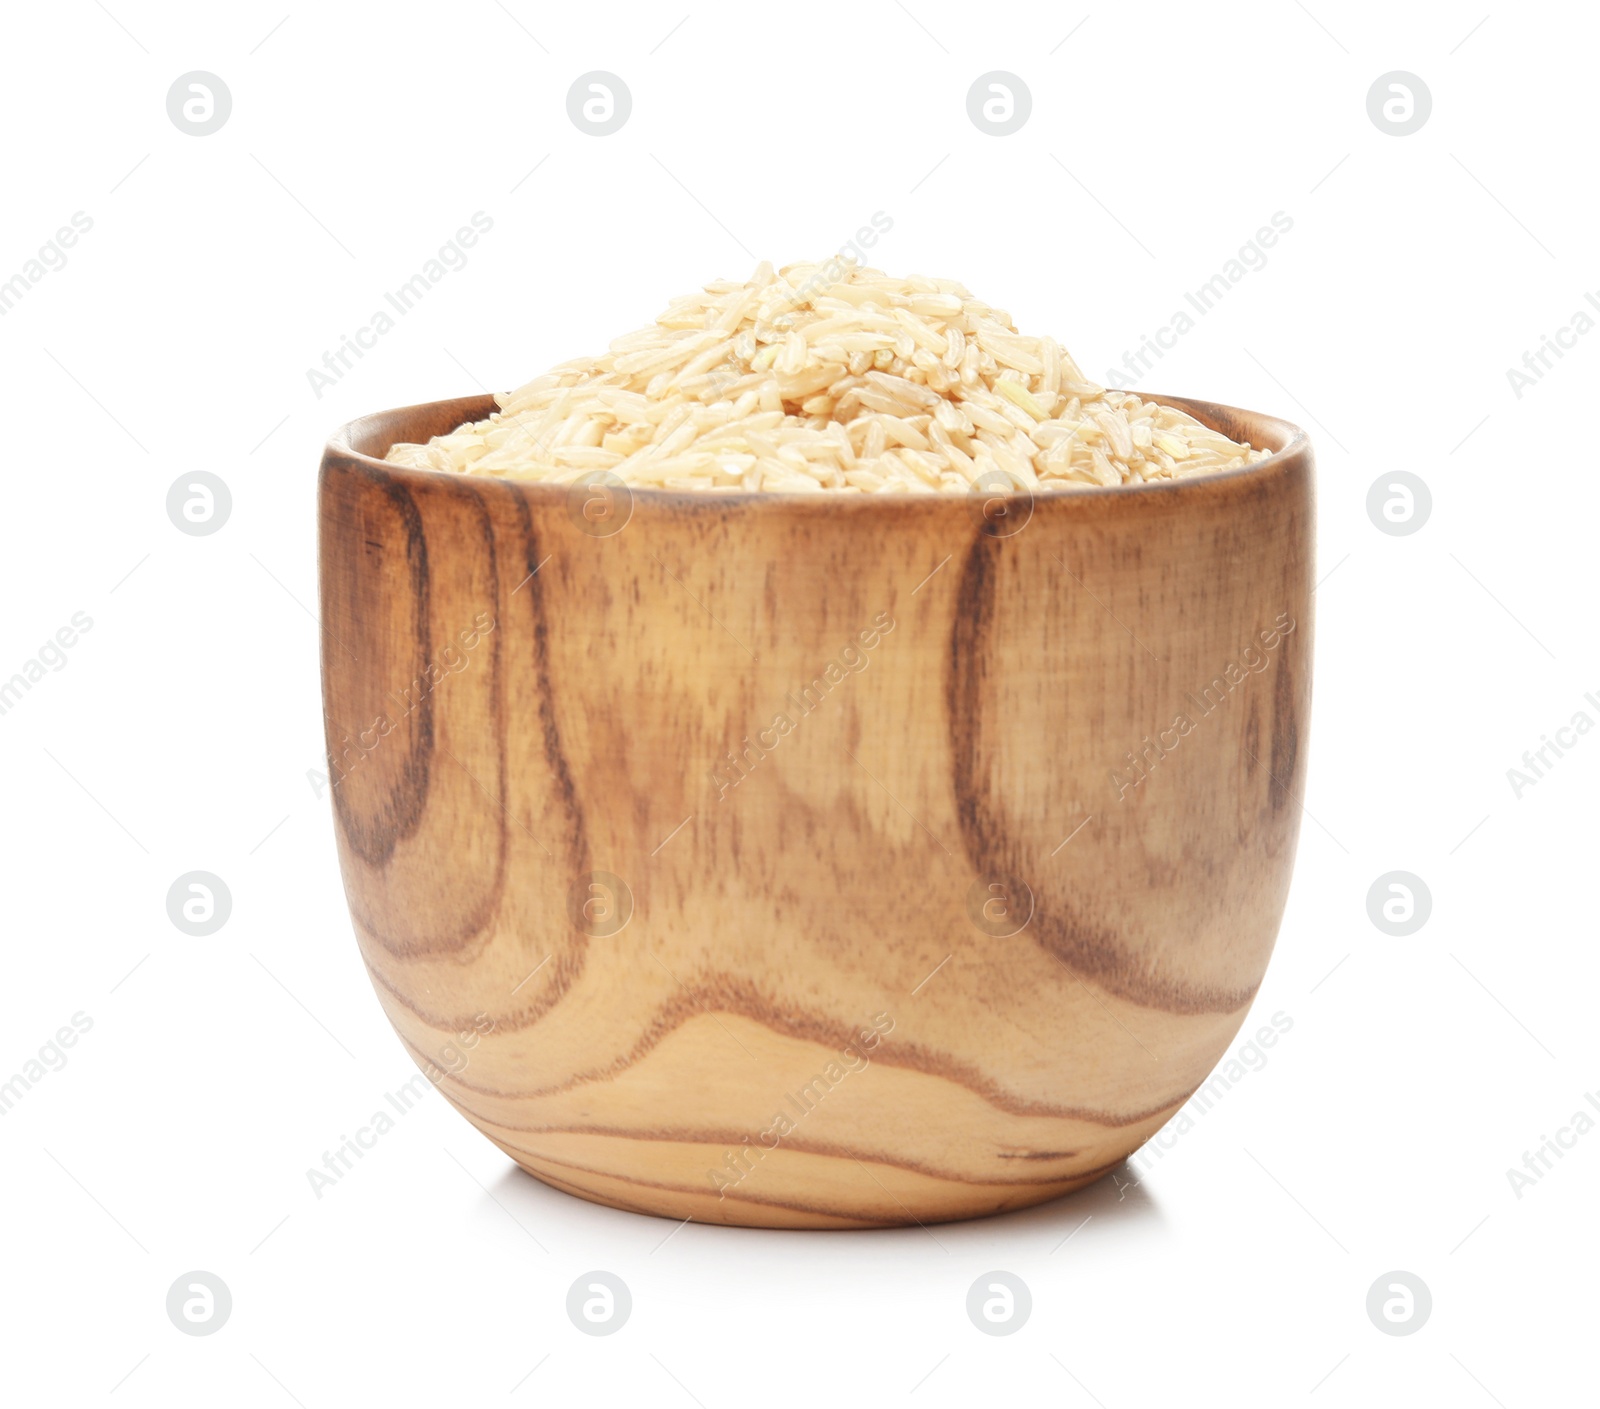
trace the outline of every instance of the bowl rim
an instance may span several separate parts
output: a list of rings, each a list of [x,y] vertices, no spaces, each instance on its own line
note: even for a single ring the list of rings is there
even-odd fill
[[[1024,485],[1016,492],[1038,504],[1104,500],[1110,497],[1209,493],[1212,487],[1243,486],[1273,477],[1293,464],[1309,458],[1312,442],[1301,426],[1270,414],[1190,397],[1107,388],[1187,412],[1212,429],[1218,429],[1206,413],[1242,418],[1282,433],[1282,444],[1265,458],[1245,466],[1184,477],[1105,486],[1049,487],[1037,492]],[[401,465],[360,451],[353,442],[367,423],[455,406],[478,405],[483,409],[457,422],[458,428],[500,410],[495,393],[479,393],[369,412],[337,427],[326,441],[324,460],[337,456],[400,480],[424,484],[460,482],[509,486],[538,497],[564,497],[571,492],[572,482],[521,479],[506,475],[476,475]],[[634,503],[677,509],[690,506],[725,507],[828,505],[827,512],[862,512],[870,505],[892,508],[901,515],[910,505],[966,504],[969,496],[945,493],[840,494],[827,492],[665,489],[657,486],[629,484],[627,488]]]

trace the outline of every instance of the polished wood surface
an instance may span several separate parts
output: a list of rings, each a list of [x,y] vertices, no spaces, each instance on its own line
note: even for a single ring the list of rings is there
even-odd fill
[[[408,1051],[463,1114],[525,1169],[555,1187],[621,1208],[724,1224],[840,1228],[949,1220],[1033,1204],[1096,1180],[1152,1135],[1202,1082],[1244,1020],[1279,931],[1298,833],[1311,684],[1313,469],[1304,434],[1271,418],[1162,396],[1229,434],[1281,452],[1251,469],[1188,481],[1017,498],[1002,516],[959,497],[615,495],[399,469],[371,457],[489,413],[488,397],[381,413],[349,425],[329,445],[319,482],[324,695],[340,858],[360,949],[382,1005]]]

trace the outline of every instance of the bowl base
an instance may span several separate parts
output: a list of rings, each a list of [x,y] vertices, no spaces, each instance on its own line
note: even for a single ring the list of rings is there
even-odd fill
[[[905,1188],[907,1171],[889,1166],[874,1168],[849,1156],[819,1156],[837,1167],[832,1178],[819,1185],[814,1168],[806,1170],[809,1199],[786,1197],[781,1189],[763,1190],[754,1174],[720,1192],[579,1167],[500,1146],[523,1170],[553,1188],[597,1204],[666,1219],[734,1227],[819,1230],[890,1228],[967,1220],[1034,1206],[1085,1188],[1122,1164],[1122,1159],[1060,1180],[1021,1184],[980,1184],[940,1180],[941,1189]],[[925,1176],[914,1176],[917,1183],[929,1183]]]

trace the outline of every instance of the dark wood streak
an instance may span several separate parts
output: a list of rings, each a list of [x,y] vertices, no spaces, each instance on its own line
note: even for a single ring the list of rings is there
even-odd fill
[[[567,825],[564,847],[569,875],[589,870],[589,852],[584,813],[563,746],[556,708],[554,677],[550,667],[549,622],[544,583],[538,572],[545,557],[527,498],[514,493],[509,486],[499,486],[510,498],[521,525],[524,544],[523,562],[532,628],[533,666],[543,751]]]
[[[985,805],[979,758],[983,690],[988,659],[988,641],[994,616],[994,562],[1005,542],[979,533],[974,538],[962,568],[951,630],[945,694],[949,725],[954,794],[961,833],[969,861],[979,876],[997,873],[987,860],[998,847],[999,837]]]
[[[523,1156],[485,1132],[486,1136],[525,1172],[534,1174],[537,1179],[555,1189],[592,1203],[599,1203],[619,1210],[681,1223],[682,1219],[675,1214],[668,1215],[655,1208],[610,1194],[600,1198],[588,1187],[560,1177],[547,1168],[541,1167],[536,1173],[529,1167],[530,1157]],[[840,1218],[839,1223],[844,1226],[846,1221]],[[848,1224],[852,1229],[858,1225]]]
[[[610,1193],[598,1194],[592,1187],[559,1177],[551,1170],[564,1169],[644,1190],[652,1190],[696,1197],[711,1198],[705,1188],[641,1179],[539,1156],[496,1141],[509,1156],[526,1167],[535,1166],[537,1175],[542,1181],[591,1202],[597,1202],[629,1211],[664,1217],[659,1211],[646,1205],[624,1200]],[[826,1221],[826,1226],[839,1230],[864,1230],[896,1226],[897,1220],[875,1220],[842,1215],[826,1206],[767,1198],[761,1199],[733,1192],[725,1196],[741,1206],[782,1210]],[[708,1222],[690,1217],[689,1221]]]
[[[433,707],[431,693],[422,700],[414,723],[416,742],[406,753],[402,769],[403,783],[382,796],[375,820],[363,819],[349,803],[349,794],[341,789],[339,769],[330,734],[328,741],[329,771],[336,815],[351,852],[377,870],[388,864],[399,841],[416,833],[424,813],[433,753]],[[385,498],[398,515],[405,535],[405,550],[414,623],[414,647],[418,661],[428,659],[430,588],[427,542],[417,504],[404,486],[341,456],[325,469],[325,485],[337,474],[355,491],[343,494],[339,501],[347,513],[359,513],[355,482],[363,482]],[[324,637],[324,680],[329,676],[328,652],[342,648],[334,640]],[[357,606],[345,632],[355,634],[365,613]],[[363,603],[375,615],[383,609],[380,602]],[[357,720],[357,732],[372,727],[372,720]],[[386,582],[381,573],[374,580],[380,589]],[[325,558],[332,546],[324,542]]]
[[[438,691],[448,683],[429,684],[416,700],[407,699],[415,742],[405,753],[398,780],[386,789],[376,785],[370,774],[355,773],[349,786],[376,811],[379,823],[364,826],[345,786],[335,785],[336,814],[352,853],[380,874],[392,864],[397,846],[421,832],[438,766],[461,767],[471,790],[493,814],[494,872],[488,886],[471,898],[472,905],[452,907],[449,929],[436,924],[423,939],[401,940],[371,912],[364,898],[351,893],[352,917],[390,954],[401,958],[444,954],[467,959],[486,945],[505,890],[509,833],[502,807],[507,789],[505,695],[500,630],[488,633],[492,733],[500,808],[480,791],[486,786],[455,759],[435,757],[439,746],[435,713]],[[405,528],[412,603],[415,660],[424,671],[436,666],[445,649],[457,643],[452,633],[442,645],[434,640],[432,616],[434,585],[428,554],[425,507],[401,484],[377,478],[354,466],[391,502]],[[475,484],[442,478],[427,492],[476,516],[489,579],[494,586],[491,618],[499,625],[499,576],[492,518]],[[387,618],[382,600],[362,602],[349,629],[359,642]],[[401,747],[399,721],[376,748]],[[370,579],[370,593],[381,593],[388,584],[381,572]],[[423,676],[415,675],[401,689],[407,689]]]
[[[863,1144],[846,1144],[791,1134],[783,1137],[779,1145],[759,1147],[773,1153],[779,1150],[843,1160],[855,1159],[935,1179],[997,1187],[1024,1187],[1055,1184],[1078,1176],[1079,1171],[1071,1170],[1033,1177],[979,1175],[897,1155]],[[757,1147],[742,1144],[754,1133],[748,1130],[653,1129],[642,1133],[632,1128],[596,1126],[516,1126],[494,1120],[475,1111],[472,1117],[497,1131],[510,1131],[525,1135],[569,1135],[703,1147],[716,1151],[748,1149],[757,1154]],[[557,1158],[535,1145],[516,1147],[545,1159]],[[1078,1158],[1082,1152],[1073,1152],[1070,1157]],[[1049,1159],[1069,1156],[1046,1155]]]
[[[677,1193],[713,1197],[717,1191],[705,1187],[662,1180],[648,1180],[557,1158],[496,1139],[503,1150],[537,1164],[592,1175],[641,1188],[669,1190]],[[826,1206],[759,1195],[737,1184],[722,1192],[718,1199],[763,1207],[779,1208],[801,1213],[836,1218],[849,1225],[864,1228],[900,1225],[905,1220],[892,1214],[883,1221],[845,1217]],[[1093,1181],[1123,1164],[1124,1160],[1118,1160],[1055,1180],[1037,1181],[1038,1185],[1065,1192]],[[1004,1187],[1009,1181],[974,1181],[961,1179],[956,1181],[970,1188]],[[593,1201],[595,1194],[578,1186],[571,1190]],[[891,1205],[897,1201],[886,1189],[878,1190]],[[946,1220],[933,1218],[925,1221],[937,1222]]]
[[[1269,797],[1273,812],[1282,811],[1294,799],[1291,789],[1299,761],[1299,724],[1295,701],[1295,691],[1287,644],[1279,658],[1275,674]]]
[[[1109,933],[1074,924],[1041,904],[1033,926],[1036,942],[1077,972],[1098,982],[1102,988],[1129,1002],[1168,1013],[1186,1015],[1243,1013],[1259,989],[1259,982],[1233,988],[1187,985],[1166,977],[1124,952]]]
[[[827,1049],[830,1055],[817,1057],[823,1066],[856,1036],[852,1028],[799,1010],[785,1010],[741,980],[723,975],[686,985],[654,1010],[632,1048],[608,1063],[580,1070],[564,1081],[544,1085],[526,1084],[511,1092],[448,1078],[463,1090],[491,1099],[537,1099],[561,1095],[588,1084],[613,1080],[637,1064],[674,1031],[695,1016],[720,1013],[747,1018],[783,1036],[813,1042]],[[1130,1126],[1177,1109],[1193,1091],[1137,1110],[1113,1112],[1033,1100],[1015,1094],[971,1065],[924,1047],[895,1040],[891,1030],[870,1053],[871,1062],[945,1080],[970,1092],[997,1110],[1017,1116],[1067,1118],[1111,1129]],[[418,1012],[423,1020],[445,1032],[472,1028],[472,1016],[434,1017]],[[411,1011],[418,1010],[376,972],[373,979]],[[433,1061],[401,1034],[401,1039],[417,1058]],[[540,1016],[554,1006],[555,999],[541,1001]],[[515,1029],[497,1020],[497,1028]]]
[[[495,594],[492,614],[496,628],[489,633],[494,673],[493,718],[501,792],[496,820],[498,860],[493,900],[497,910],[503,893],[510,829],[506,748],[511,729],[506,707],[503,593],[520,610],[516,599],[526,594],[540,744],[564,821],[563,836],[555,840],[562,853],[554,864],[562,874],[576,875],[588,869],[588,846],[582,805],[562,745],[549,658],[549,628],[543,584],[537,568],[545,558],[526,498],[499,482],[445,481],[452,492],[470,494],[483,516],[484,536]],[[532,1026],[559,1003],[585,970],[588,938],[570,927],[564,931],[547,974],[518,1008],[508,1013],[496,1010],[497,1025],[512,1031]],[[523,546],[516,581],[507,592],[496,560],[492,510],[495,497],[514,514]],[[472,1028],[477,1012],[444,1016],[422,1010],[407,992],[368,961],[366,968],[374,985],[423,1020],[447,1033]],[[358,911],[352,896],[352,911],[365,933],[390,953],[416,953],[395,946],[380,926]],[[471,917],[477,934],[493,919],[493,913]],[[530,937],[528,949],[535,952],[546,940]]]
[[[1230,988],[1188,984],[1161,974],[1125,950],[1111,930],[1078,914],[1059,883],[1044,884],[1037,858],[1027,858],[990,798],[981,722],[990,717],[983,698],[992,657],[998,559],[1012,540],[976,534],[963,567],[952,626],[945,692],[949,724],[954,793],[963,845],[973,872],[980,878],[1022,878],[1033,892],[1036,908],[1026,932],[1039,946],[1081,977],[1093,980],[1110,993],[1138,1006],[1178,1014],[1233,1013],[1247,1007],[1260,983]],[[1032,524],[1022,532],[1048,531]]]
[[[484,797],[484,805],[494,810],[495,868],[492,883],[471,911],[464,915],[454,936],[435,935],[426,945],[414,947],[410,952],[427,954],[448,953],[462,959],[481,949],[492,937],[490,930],[505,893],[510,828],[504,811],[511,784],[507,767],[507,727],[500,619],[500,574],[492,516],[477,486],[465,480],[446,480],[446,490],[456,502],[470,507],[478,519],[488,576],[494,595],[489,612],[495,627],[486,636],[490,647],[491,729],[494,738],[497,798]],[[429,635],[427,661],[435,662],[433,651],[445,649],[435,646]],[[469,775],[475,792],[482,796],[483,784]],[[430,689],[424,699],[431,703],[436,691]]]

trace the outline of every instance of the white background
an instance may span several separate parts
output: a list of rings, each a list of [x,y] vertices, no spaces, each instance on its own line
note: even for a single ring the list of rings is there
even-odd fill
[[[1596,733],[1516,798],[1506,771],[1600,692],[1593,603],[1595,334],[1517,398],[1506,372],[1597,292],[1593,88],[1600,24],[1579,5],[1238,4],[721,6],[327,5],[316,8],[73,0],[9,12],[2,281],[81,210],[94,227],[0,319],[7,430],[0,678],[8,678],[80,610],[94,625],[1,720],[8,954],[0,1004],[0,1080],[81,1011],[94,1026],[0,1121],[5,1223],[0,1393],[20,1404],[492,1403],[809,1404],[828,1397],[957,1406],[1037,1393],[1061,1404],[1545,1404],[1592,1378],[1599,1130],[1518,1198],[1506,1174],[1600,1087],[1592,865]],[[522,1174],[433,1093],[320,1201],[305,1174],[413,1074],[360,967],[337,875],[329,804],[309,779],[320,753],[313,474],[326,433],[363,411],[512,385],[641,323],[700,282],[834,250],[877,211],[893,219],[879,265],[959,278],[1030,330],[1055,332],[1098,378],[1281,210],[1294,228],[1140,386],[1279,413],[1312,432],[1320,473],[1318,633],[1310,781],[1294,890],[1256,1015],[1289,1014],[1293,1031],[1136,1186],[1125,1173],[1055,1204],[982,1223],[864,1234],[786,1234],[672,1225],[575,1201]],[[319,399],[305,375],[478,210],[494,228],[394,331]],[[1020,74],[1034,95],[1029,124],[1005,139],[977,132],[964,106],[971,81],[992,68]],[[568,1285],[591,1268],[622,1276],[635,1308],[618,1335],[581,1336],[564,1313]],[[980,1336],[965,1316],[967,1287],[994,1268],[1028,1282],[1033,1316],[1014,1336]],[[164,1312],[168,1286],[194,1268],[229,1284],[232,1319],[209,1338],[180,1336]],[[570,82],[594,68],[624,77],[634,112],[615,136],[582,135],[565,115]],[[234,910],[219,934],[193,939],[168,922],[166,890],[191,869],[223,876]],[[1380,1335],[1364,1311],[1368,1286],[1398,1268],[1428,1283],[1433,1316],[1414,1336]],[[165,515],[168,485],[201,469],[227,481],[233,514],[215,536],[185,537]],[[1392,939],[1368,921],[1367,888],[1392,869],[1424,878],[1434,910],[1418,934]],[[194,68],[221,75],[234,98],[228,124],[200,139],[168,121],[167,88]],[[1435,104],[1421,132],[1394,138],[1368,120],[1366,91],[1391,69],[1421,75]],[[1403,468],[1431,486],[1433,515],[1415,535],[1388,537],[1367,518],[1368,486]]]

